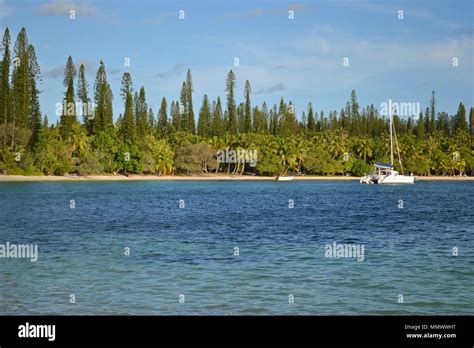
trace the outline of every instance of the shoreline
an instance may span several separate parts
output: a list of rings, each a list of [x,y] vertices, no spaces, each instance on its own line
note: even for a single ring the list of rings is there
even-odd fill
[[[174,176],[172,175],[165,176],[143,175],[132,175],[128,176],[120,175],[99,175],[77,176],[72,175],[58,176],[34,176],[12,175],[0,175],[0,183],[7,182],[45,182],[68,181],[79,182],[102,181],[275,181],[275,176],[262,176],[240,175],[236,176],[221,174],[209,174],[205,175]],[[357,181],[361,178],[350,176],[317,176],[309,175],[307,176],[295,176],[293,181]],[[474,177],[425,176],[416,177],[415,181],[474,181]]]

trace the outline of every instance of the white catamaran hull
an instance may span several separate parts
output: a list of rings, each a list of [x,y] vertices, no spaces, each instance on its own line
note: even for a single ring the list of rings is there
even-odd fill
[[[398,175],[379,175],[381,176],[366,175],[360,179],[361,184],[362,183],[369,184],[413,184],[416,177],[412,176]]]
[[[399,175],[388,175],[386,176],[379,177],[378,184],[413,184],[414,182],[415,177],[413,176]]]

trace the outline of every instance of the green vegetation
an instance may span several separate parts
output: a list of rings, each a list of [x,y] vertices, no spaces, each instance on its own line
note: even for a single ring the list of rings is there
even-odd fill
[[[293,103],[282,99],[270,109],[264,101],[261,107],[251,104],[251,83],[246,81],[241,104],[236,104],[236,77],[233,71],[228,72],[225,87],[227,104],[223,106],[220,98],[211,102],[205,94],[196,123],[194,114],[192,73],[188,70],[179,95],[179,100],[169,102],[163,97],[157,114],[148,106],[144,86],[135,92],[130,72],[124,73],[120,93],[124,107],[115,123],[112,110],[113,95],[107,76],[104,62],[100,62],[90,98],[83,64],[77,73],[72,57],[68,57],[65,68],[63,106],[58,124],[49,125],[47,116],[42,116],[38,98],[41,76],[33,45],[29,44],[25,28],[19,32],[12,52],[8,27],[2,39],[3,56],[0,65],[0,169],[6,169],[8,173],[30,175],[75,173],[82,175],[118,172],[152,174],[156,175],[214,173],[272,175],[292,172],[319,175],[362,175],[370,170],[374,161],[389,161],[389,121],[372,105],[360,108],[356,93],[352,91],[350,99],[340,112],[332,111],[326,116],[322,111],[318,114],[310,103],[298,121]],[[474,133],[474,108],[469,110],[460,102],[457,114],[451,116],[444,112],[437,112],[434,91],[429,105],[424,112],[405,119],[394,116],[394,123],[400,146],[405,171],[420,175],[473,175],[474,163],[473,139]],[[256,167],[241,163],[217,163],[216,152],[225,148],[257,150],[258,162]]]

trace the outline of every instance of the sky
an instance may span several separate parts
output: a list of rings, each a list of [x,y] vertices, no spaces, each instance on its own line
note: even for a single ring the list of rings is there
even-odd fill
[[[205,93],[213,101],[219,96],[225,102],[225,82],[228,71],[233,69],[237,78],[236,91],[237,102],[243,101],[245,80],[250,80],[252,105],[279,103],[281,97],[293,102],[298,118],[310,102],[317,111],[340,110],[349,99],[352,89],[356,90],[361,107],[372,104],[378,109],[390,100],[395,102],[420,103],[422,110],[428,105],[432,91],[436,91],[438,109],[454,115],[461,101],[468,107],[474,106],[474,0],[348,1],[344,0],[320,1],[200,0],[188,1],[154,0],[46,0],[0,0],[0,30],[9,27],[13,43],[22,26],[26,28],[29,40],[35,47],[42,75],[40,100],[43,114],[47,114],[50,121],[56,121],[56,104],[63,101],[65,89],[62,84],[65,63],[71,54],[77,69],[82,62],[85,66],[91,95],[99,60],[104,61],[114,96],[114,115],[116,119],[124,109],[120,94],[120,83],[123,72],[130,72],[135,89],[145,86],[148,105],[157,113],[163,96],[170,102],[179,98],[179,92],[188,68],[192,71],[194,90],[193,98],[196,116]],[[75,11],[75,18],[71,19],[71,10]]]

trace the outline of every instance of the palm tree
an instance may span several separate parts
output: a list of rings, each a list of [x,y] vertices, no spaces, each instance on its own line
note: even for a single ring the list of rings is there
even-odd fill
[[[433,153],[438,149],[439,145],[437,138],[434,136],[430,135],[423,143],[424,147],[427,151],[428,155],[427,156],[427,160],[429,161],[430,165],[430,173],[428,174],[431,174],[431,170],[437,171],[436,170],[436,165],[433,159]]]
[[[73,156],[78,155],[79,155],[84,152],[84,150],[88,148],[90,144],[90,139],[87,135],[85,131],[82,127],[75,126],[74,130],[75,130],[70,136],[68,140],[69,145],[71,149]]]
[[[440,165],[443,170],[443,175],[447,173],[450,169],[450,162],[446,155],[440,162]]]
[[[336,159],[338,158],[346,152],[346,145],[342,140],[342,139],[338,137],[333,137],[330,141],[328,148],[332,156]]]
[[[159,140],[157,145],[158,149],[157,153],[155,153],[155,169],[158,175],[170,175],[173,171],[173,164],[174,152],[169,145],[164,139]]]
[[[214,136],[208,140],[208,143],[213,149],[217,154],[217,151],[221,150],[221,151],[225,149],[226,147],[223,141],[223,138],[216,136]],[[215,173],[218,173],[220,166],[221,162],[217,161],[217,165]]]
[[[280,160],[284,170],[281,174],[281,176],[286,175],[289,169],[294,169],[297,165],[297,160],[296,151],[294,145],[290,142],[288,142],[283,139],[278,139],[276,143],[275,152],[277,156]]]
[[[367,157],[372,157],[373,153],[373,148],[372,141],[366,137],[364,137],[358,141],[356,146],[356,150],[359,157],[363,157],[365,163],[367,161]]]
[[[418,162],[426,163],[426,159],[423,155],[421,150],[414,135],[410,134],[404,134],[401,138],[399,143],[400,147],[400,156],[403,160],[403,167],[412,172],[416,172]]]
[[[347,131],[343,128],[339,128],[336,132],[336,133],[339,138],[341,142],[341,143],[346,144],[347,141],[349,136]]]
[[[297,141],[295,148],[297,163],[298,173],[301,173],[301,169],[302,163],[307,158],[308,154],[308,147],[306,141],[303,139],[301,139]]]

